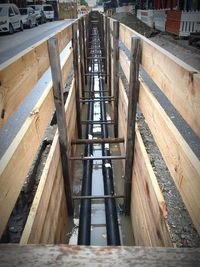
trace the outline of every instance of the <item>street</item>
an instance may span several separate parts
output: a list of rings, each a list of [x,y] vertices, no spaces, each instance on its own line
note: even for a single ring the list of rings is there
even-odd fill
[[[36,43],[47,36],[57,31],[65,25],[69,24],[69,23],[74,20],[68,19],[70,20],[65,20],[50,22],[40,25],[31,29],[26,29],[25,28],[23,32],[16,32],[12,35],[8,34],[1,34],[0,37],[0,64],[4,62],[17,54],[32,45]]]

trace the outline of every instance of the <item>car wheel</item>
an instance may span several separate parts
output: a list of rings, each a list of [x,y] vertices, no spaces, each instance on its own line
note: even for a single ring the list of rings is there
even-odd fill
[[[9,26],[9,33],[12,34],[14,33],[14,30],[12,25],[10,23]]]
[[[24,29],[23,24],[24,23],[20,22],[20,31],[23,31]]]

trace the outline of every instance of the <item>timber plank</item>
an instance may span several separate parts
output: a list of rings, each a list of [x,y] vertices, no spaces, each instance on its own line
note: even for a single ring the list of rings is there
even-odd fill
[[[148,74],[158,86],[181,115],[190,126],[196,134],[200,137],[200,119],[199,121],[200,113],[200,75],[199,71],[193,68],[167,51],[162,48],[130,28],[120,23],[120,39],[127,47],[130,51],[131,43],[131,36],[137,36],[141,38],[142,46],[142,56],[141,63],[145,70]]]
[[[42,137],[47,126],[50,120],[52,112],[54,111],[54,105],[52,87],[52,82],[50,82],[44,92],[40,99],[18,133],[16,137],[11,144],[2,158],[0,162],[0,218],[2,218],[0,221],[0,237],[3,232],[13,208],[20,192],[25,179],[32,162],[34,158],[41,141]],[[64,67],[72,63],[71,59],[72,51],[67,53],[62,64],[62,73],[63,76],[67,77],[69,73],[69,68]],[[13,187],[13,183],[17,183],[15,187]],[[22,155],[27,155],[23,158]],[[66,74],[63,74],[64,70]],[[32,143],[29,141],[32,140]],[[34,146],[31,144],[34,143]]]
[[[200,234],[200,205],[199,207],[200,199],[200,162],[184,139],[179,132],[165,112],[156,99],[152,94],[146,84],[141,80],[140,86],[140,90],[139,105],[147,123],[151,131],[163,157],[174,181],[179,191],[191,217],[196,228]]]
[[[51,195],[52,189],[58,166],[60,159],[60,152],[58,138],[58,131],[57,131],[54,138],[47,160],[40,180],[36,194],[34,198],[24,230],[22,236],[20,244],[32,243],[39,244],[42,231],[42,227],[45,222],[45,218],[46,212]],[[74,106],[75,100],[75,93],[74,80],[71,86],[67,100],[65,104],[65,113],[71,114],[69,112],[72,106],[76,110]],[[75,138],[76,131],[71,131],[70,120],[69,116],[67,116],[67,126],[69,130],[68,141],[71,144],[71,138]],[[76,117],[72,121],[75,128],[76,122]],[[70,116],[72,117],[76,115]]]
[[[171,242],[166,223],[167,212],[166,205],[158,184],[149,159],[136,123],[135,151],[134,168],[132,178],[132,190],[131,211],[131,215],[136,245],[153,246],[171,246]],[[123,136],[126,140],[126,127],[127,119],[128,99],[122,82],[120,78],[119,85],[119,115],[120,113],[119,130],[120,136]]]
[[[115,247],[75,246],[64,245],[56,246],[35,246],[33,245],[23,246],[13,245],[0,245],[0,257],[2,266],[7,267],[13,266],[14,262],[16,266],[27,267],[25,266],[33,267],[31,266],[37,267],[46,266],[50,267],[61,266],[75,266],[80,267],[97,266],[101,265],[106,267],[114,265],[118,267],[122,266],[127,267],[127,266],[160,267],[172,267],[176,266],[191,267],[191,266],[196,267],[200,265],[200,249],[182,248],[152,248],[119,246]]]
[[[47,40],[52,37],[54,38],[58,38],[59,48],[60,53],[71,39],[71,24],[61,29],[58,33],[54,33],[37,43],[33,46],[20,53],[16,56],[4,63],[0,65],[0,128],[5,124],[34,86],[48,68],[49,66],[49,61],[47,44]]]
[[[62,173],[61,163],[59,162],[58,164],[56,173],[54,179],[53,185],[51,189],[51,193],[47,209],[42,212],[46,213],[45,219],[43,225],[41,225],[42,229],[42,230],[39,243],[44,244],[53,244],[54,242],[55,226],[55,222],[57,222],[60,205],[60,203],[62,195],[61,195],[63,183],[62,182],[63,178]]]
[[[138,235],[138,232],[143,231],[140,228],[140,226],[144,220],[146,221],[146,225],[150,243],[146,243],[146,240],[137,240],[140,242],[135,245],[156,246],[160,247],[162,246],[167,247],[172,246],[171,239],[168,230],[166,222],[167,214],[167,210],[165,201],[158,185],[156,177],[154,173],[148,156],[138,129],[136,131],[135,151],[134,164],[135,175],[134,173],[133,178],[133,182],[135,179],[135,185],[131,188],[134,192],[134,186],[137,186],[137,188],[140,200],[141,201],[145,219],[143,219],[139,220],[139,229],[133,224],[134,236]],[[132,218],[137,217],[140,212],[140,209],[135,208],[136,203],[133,200]],[[134,193],[132,191],[132,196]]]
[[[0,164],[0,230],[0,237],[4,230],[8,220],[19,194],[25,180],[29,169],[34,158],[41,141],[41,139],[48,124],[50,120],[52,113],[54,109],[53,94],[51,89],[51,85],[50,83],[32,112],[28,118],[2,158]],[[48,109],[46,108],[48,105]]]

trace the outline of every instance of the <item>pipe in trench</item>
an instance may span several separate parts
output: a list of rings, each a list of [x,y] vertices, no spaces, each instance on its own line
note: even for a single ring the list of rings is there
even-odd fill
[[[120,245],[120,238],[118,222],[116,204],[115,199],[105,199],[106,222],[107,234],[107,245]],[[78,241],[78,245],[90,245],[90,241],[91,211],[91,199],[82,199],[81,203],[80,214],[79,226]],[[114,194],[113,174],[112,165],[110,160],[103,160],[102,169],[103,176],[104,182],[104,191],[105,195],[110,195]],[[84,164],[84,169],[82,187],[82,196],[87,195],[91,195],[92,187],[92,171],[93,165],[92,161],[87,160]],[[100,103],[101,117],[101,121],[107,121],[106,112],[106,108],[105,101]],[[91,121],[93,120],[94,102],[90,102],[88,105],[88,110],[87,119]],[[102,124],[101,129],[102,138],[108,138],[108,129],[106,124]],[[90,156],[93,151],[93,144],[89,144],[85,146],[85,155]],[[111,152],[107,148],[105,144],[102,144],[102,156],[109,156]],[[86,139],[88,135],[93,133],[93,124],[88,124],[86,128]],[[99,79],[100,95],[104,97],[103,89],[104,85],[101,78]],[[94,90],[94,77],[90,79],[90,91]],[[94,71],[94,63],[92,66],[92,71]],[[100,66],[98,63],[98,69]]]
[[[91,227],[91,199],[82,199],[81,201],[79,226],[78,237],[78,245],[90,245]],[[92,191],[92,174],[93,162],[92,160],[88,160],[83,162],[83,175],[81,195],[86,196],[91,195]],[[89,104],[88,102],[87,120],[93,121],[94,107],[94,102],[90,102]],[[93,153],[93,146],[92,144],[88,144],[86,145],[85,146],[85,150],[84,155],[87,156],[91,156]],[[93,125],[91,124],[87,124],[86,127],[86,139],[91,135],[92,137],[93,133]],[[90,89],[91,93],[94,89],[94,77],[90,77],[89,91]]]

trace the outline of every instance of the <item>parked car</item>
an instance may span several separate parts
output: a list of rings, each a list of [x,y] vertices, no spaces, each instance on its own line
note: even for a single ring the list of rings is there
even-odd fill
[[[46,17],[44,13],[42,5],[30,5],[30,7],[34,9],[36,16],[36,18],[39,24],[46,23]]]
[[[54,10],[52,6],[53,5],[42,5],[42,8],[44,13],[47,20],[53,21],[54,19]]]
[[[19,10],[22,17],[22,20],[24,27],[32,28],[34,26],[38,26],[38,21],[37,23],[36,15],[33,8],[29,7],[25,8],[20,8]]]
[[[14,33],[15,30],[19,29],[22,31],[23,31],[23,27],[22,18],[20,14],[19,10],[15,4],[0,4],[0,32],[9,32],[10,34]]]

